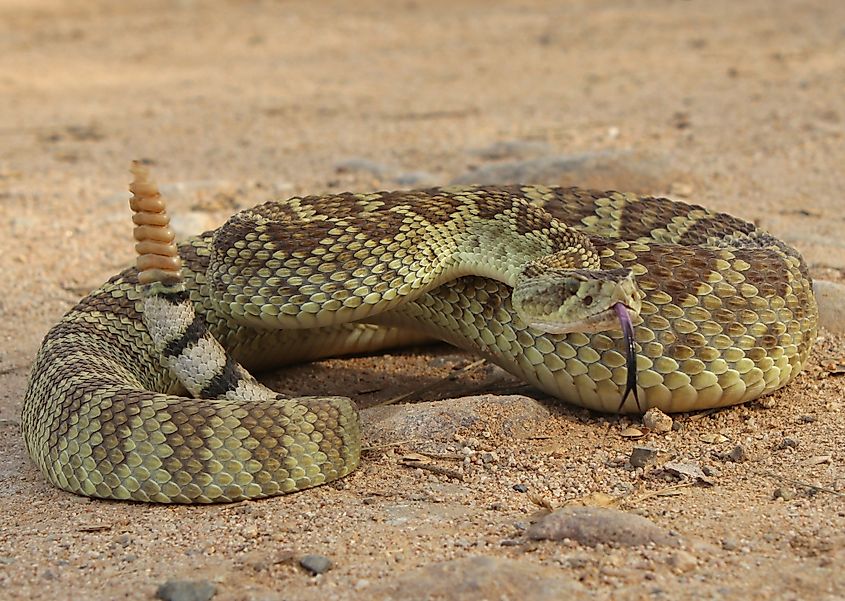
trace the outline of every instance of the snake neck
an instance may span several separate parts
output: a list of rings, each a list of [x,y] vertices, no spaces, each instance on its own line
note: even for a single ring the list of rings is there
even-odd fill
[[[430,288],[441,285],[447,281],[470,275],[488,277],[514,287],[525,278],[534,276],[552,269],[600,269],[600,257],[589,238],[570,228],[552,221],[541,229],[530,231],[520,231],[495,220],[473,224],[451,251],[442,258],[443,267],[441,276]]]

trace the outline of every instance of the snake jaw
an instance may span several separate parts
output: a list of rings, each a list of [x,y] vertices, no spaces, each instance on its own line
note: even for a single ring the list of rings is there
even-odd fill
[[[626,347],[627,371],[626,388],[617,411],[620,412],[624,406],[630,393],[633,392],[638,410],[642,410],[638,394],[637,381],[637,358],[633,325],[631,319],[628,308],[622,303],[618,302],[613,307],[621,326]]]
[[[580,319],[567,322],[561,322],[554,320],[545,320],[537,318],[528,320],[528,325],[547,333],[554,334],[567,334],[575,332],[588,333],[595,333],[605,331],[612,328],[617,324],[618,320],[613,308],[611,308]]]

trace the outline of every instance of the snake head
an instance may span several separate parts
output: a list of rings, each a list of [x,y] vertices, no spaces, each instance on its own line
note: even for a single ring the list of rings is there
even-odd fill
[[[512,293],[512,303],[515,310],[528,325],[548,333],[561,334],[574,332],[593,333],[621,327],[624,338],[627,368],[626,389],[619,407],[620,412],[630,393],[634,394],[638,409],[640,408],[637,385],[635,338],[632,319],[639,315],[642,304],[642,292],[638,289],[631,269],[621,268],[604,270],[539,268],[534,263],[528,263],[518,277]]]
[[[631,318],[639,314],[643,296],[637,287],[631,270],[625,268],[602,270],[576,269],[546,269],[539,273],[530,262],[517,278],[512,295],[512,306],[527,324],[547,333],[561,334],[574,332],[593,333],[611,329],[620,325],[616,304],[624,306]]]

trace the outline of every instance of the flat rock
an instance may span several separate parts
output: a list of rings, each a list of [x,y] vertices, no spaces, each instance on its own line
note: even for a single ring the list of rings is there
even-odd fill
[[[528,529],[527,536],[534,540],[550,540],[557,541],[568,539],[587,546],[595,546],[599,544],[630,546],[637,546],[651,544],[665,546],[676,546],[679,542],[678,537],[641,516],[610,508],[573,506],[559,509],[546,516]]]
[[[819,310],[819,324],[824,328],[835,334],[841,334],[845,333],[845,285],[825,280],[815,280],[813,287]]]
[[[458,184],[475,184],[498,185],[518,183],[569,186],[606,190],[610,189],[647,194],[665,193],[679,180],[689,179],[672,168],[666,158],[629,150],[616,150],[570,155],[559,155],[500,162],[484,166],[457,176],[451,183]]]
[[[520,395],[499,396],[495,395],[479,395],[441,401],[415,403],[368,408],[361,411],[363,433],[369,444],[382,444],[398,440],[423,440],[443,443],[452,441],[459,428],[465,428],[483,420],[486,429],[512,437],[526,437],[536,432],[541,423],[549,419],[550,413],[547,408],[534,399]]]
[[[654,462],[658,454],[658,449],[645,446],[635,446],[632,451],[629,458],[629,462],[633,467],[640,468],[644,467]]]
[[[170,580],[159,586],[154,597],[163,601],[208,601],[213,598],[216,593],[216,586],[207,580],[192,581],[184,580]]]
[[[473,150],[472,154],[486,160],[518,159],[548,155],[551,149],[547,143],[529,140],[501,140],[480,148]]]
[[[476,556],[432,564],[401,575],[389,582],[368,588],[366,598],[381,601],[416,599],[447,599],[451,601],[513,600],[534,601],[557,601],[561,599],[589,599],[588,592],[581,584],[566,576],[558,569],[543,566],[527,561],[494,557]]]
[[[333,567],[333,562],[327,557],[320,555],[305,555],[299,560],[300,566],[313,575],[317,575],[325,573]]]

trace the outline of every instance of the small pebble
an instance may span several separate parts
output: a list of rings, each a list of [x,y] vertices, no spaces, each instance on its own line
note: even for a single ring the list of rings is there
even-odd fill
[[[327,557],[319,555],[304,555],[299,562],[301,567],[302,567],[313,575],[323,574],[333,567],[332,561]]]
[[[789,448],[797,448],[798,442],[792,438],[786,437],[776,446],[776,450],[781,450]]]
[[[159,586],[154,597],[163,601],[209,601],[216,593],[216,586],[207,580],[192,581],[182,580],[170,580]]]
[[[773,409],[777,405],[777,401],[772,397],[765,397],[756,401],[757,405],[763,409]]]
[[[795,492],[787,488],[781,487],[775,489],[773,493],[773,499],[781,499],[785,501],[791,501],[795,496]]]
[[[671,431],[673,426],[673,422],[672,418],[657,408],[650,408],[643,416],[643,425],[654,433],[665,433]]]
[[[629,426],[622,430],[620,434],[623,438],[639,438],[645,435],[644,434],[643,431],[639,429],[632,426]]]
[[[702,470],[705,475],[709,477],[717,477],[721,475],[721,471],[718,467],[705,465],[702,466]]]
[[[697,481],[701,481],[705,483],[710,483],[702,468],[697,464],[693,463],[667,462],[663,467],[667,472],[678,477],[687,478]]]
[[[728,454],[728,458],[734,462],[740,463],[744,462],[748,460],[748,455],[746,450],[743,445],[736,445]]]
[[[632,466],[637,468],[641,468],[653,463],[658,453],[657,449],[651,447],[641,446],[635,446],[633,449],[629,458],[629,461]]]

